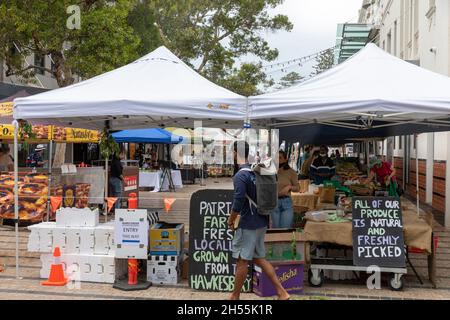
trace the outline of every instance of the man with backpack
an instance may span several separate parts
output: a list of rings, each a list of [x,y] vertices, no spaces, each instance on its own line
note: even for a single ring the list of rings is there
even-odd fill
[[[234,290],[231,295],[230,300],[239,300],[241,291],[244,283],[247,277],[249,264],[252,262],[261,268],[266,274],[275,286],[279,300],[289,300],[290,296],[282,286],[277,276],[273,267],[265,258],[265,235],[269,224],[270,208],[277,205],[276,198],[278,193],[268,194],[269,189],[257,188],[257,185],[262,186],[261,179],[266,179],[266,182],[272,180],[269,185],[277,185],[275,168],[275,175],[268,174],[261,168],[266,164],[262,164],[252,169],[248,162],[249,146],[247,142],[235,142],[233,148],[235,163],[239,165],[239,169],[233,178],[234,190],[233,204],[231,213],[228,222],[229,228],[235,230],[233,241],[233,258],[237,259]]]

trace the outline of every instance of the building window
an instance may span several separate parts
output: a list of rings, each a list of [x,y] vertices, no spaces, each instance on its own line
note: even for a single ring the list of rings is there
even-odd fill
[[[45,56],[41,54],[35,53],[34,58],[34,66],[38,67],[40,67],[35,69],[36,74],[39,74],[44,75],[45,73],[44,69],[41,68],[45,68]]]

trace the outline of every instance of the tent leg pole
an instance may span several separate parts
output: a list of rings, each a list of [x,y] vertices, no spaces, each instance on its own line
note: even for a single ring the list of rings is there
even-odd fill
[[[13,121],[14,129],[14,203],[15,225],[15,249],[16,271],[16,279],[20,279],[19,258],[19,209],[18,204],[19,200],[18,193],[18,127],[19,125],[17,121]]]
[[[416,149],[415,147],[416,159],[416,194],[417,212],[418,217],[420,214],[420,197],[419,178],[419,168],[418,149],[418,136],[416,135],[414,135],[415,143]]]
[[[108,167],[108,160],[110,159],[105,159],[105,197],[104,204],[105,202],[104,211],[105,219],[105,223],[107,222],[108,208],[108,200],[107,202],[108,195],[108,172],[109,168]],[[117,201],[120,201],[120,199],[117,199]]]
[[[52,164],[53,146],[53,142],[51,139],[49,142],[49,153],[48,172],[49,176],[48,181],[49,185],[48,186],[48,197],[47,204],[48,202],[47,209],[47,216],[46,221],[49,222],[49,218],[51,210],[50,211],[51,199],[50,201],[51,196],[51,192],[52,176]]]
[[[366,141],[365,144],[365,152],[367,168],[367,173],[368,177],[370,175],[369,160],[370,157],[369,144],[370,146],[369,141]]]

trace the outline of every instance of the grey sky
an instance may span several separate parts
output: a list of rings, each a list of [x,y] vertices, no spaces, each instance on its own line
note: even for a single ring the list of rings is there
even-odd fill
[[[286,14],[294,25],[294,29],[290,32],[285,32],[267,33],[266,37],[272,47],[278,48],[280,54],[278,61],[284,61],[312,54],[331,47],[335,45],[337,24],[348,22],[357,22],[358,12],[361,7],[362,0],[285,0],[284,4],[274,10],[274,14]],[[310,67],[306,66],[301,69],[289,69],[289,71],[297,71],[305,75],[310,73]],[[283,75],[279,73],[273,76],[276,79]]]

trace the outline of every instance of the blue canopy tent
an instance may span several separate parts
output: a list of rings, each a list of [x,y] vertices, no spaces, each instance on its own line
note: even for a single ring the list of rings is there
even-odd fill
[[[148,129],[126,130],[117,132],[112,134],[113,138],[119,143],[137,143],[160,144],[177,144],[183,142],[183,137],[175,135],[163,129],[157,128],[151,128],[153,129]]]

